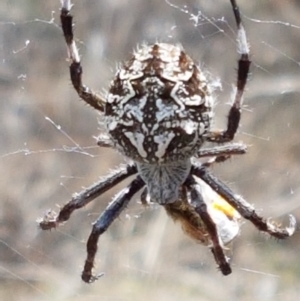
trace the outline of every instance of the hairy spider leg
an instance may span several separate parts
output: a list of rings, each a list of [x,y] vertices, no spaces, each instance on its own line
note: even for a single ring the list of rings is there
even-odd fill
[[[208,233],[211,238],[212,244],[212,252],[219,267],[223,275],[229,275],[232,271],[230,266],[223,251],[220,241],[216,225],[208,212],[206,203],[205,203],[201,194],[201,189],[198,184],[195,180],[191,174],[184,184],[187,188],[190,193],[190,201],[191,205],[199,215],[206,227]]]
[[[102,274],[96,276],[92,275],[92,269],[94,266],[95,257],[97,250],[98,246],[97,246],[99,238],[107,229],[111,224],[120,214],[126,207],[132,198],[145,184],[143,180],[138,176],[129,184],[129,185],[118,193],[104,211],[99,217],[93,224],[93,228],[91,233],[88,239],[87,246],[87,256],[82,274],[82,280],[88,283],[91,283],[98,279]]]
[[[113,187],[130,176],[137,173],[137,169],[135,164],[131,163],[118,169],[99,181],[89,187],[78,193],[75,193],[70,202],[63,206],[58,215],[57,215],[52,211],[47,212],[45,216],[42,219],[38,220],[40,227],[44,230],[48,230],[56,227],[60,224],[68,220],[73,212],[73,211],[81,208]]]
[[[223,198],[245,218],[245,219],[250,220],[259,231],[266,232],[270,235],[278,239],[284,239],[291,236],[294,232],[296,227],[296,221],[294,217],[290,214],[290,222],[288,227],[282,228],[258,215],[255,211],[254,207],[247,202],[240,196],[233,193],[230,188],[210,173],[205,167],[201,165],[197,165],[193,164],[191,173],[201,179],[206,183]]]
[[[247,149],[247,146],[243,143],[232,143],[224,145],[220,146],[216,146],[211,148],[200,148],[197,152],[195,156],[197,158],[209,157],[228,156],[245,154]]]

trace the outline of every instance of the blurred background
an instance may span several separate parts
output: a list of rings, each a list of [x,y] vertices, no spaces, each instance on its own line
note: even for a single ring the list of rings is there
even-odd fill
[[[101,117],[78,98],[70,83],[65,45],[59,26],[60,1],[16,0],[2,0],[0,6],[0,109],[1,113],[0,142],[1,161],[0,200],[0,300],[102,300],[109,301],[146,300],[264,300],[298,300],[300,289],[300,236],[298,231],[287,241],[277,241],[258,232],[249,221],[242,224],[241,233],[233,243],[230,251],[233,273],[225,278],[219,272],[209,250],[186,237],[160,207],[145,209],[134,199],[129,207],[100,239],[96,271],[105,272],[105,276],[92,285],[83,284],[80,277],[86,254],[85,244],[91,229],[91,224],[103,210],[115,193],[125,186],[124,182],[86,207],[74,213],[68,222],[56,230],[44,232],[38,229],[36,221],[49,208],[57,210],[71,198],[72,194],[91,184],[124,161],[118,153],[97,147],[94,138],[101,130]],[[215,174],[256,207],[257,211],[266,217],[272,217],[284,225],[288,223],[288,214],[293,214],[300,223],[300,120],[299,116],[300,108],[300,4],[298,0],[282,1],[278,0],[250,1],[240,0],[239,3],[251,49],[252,68],[246,92],[241,127],[235,141],[243,141],[249,145],[249,153],[213,168]],[[119,62],[128,58],[139,43],[159,41],[182,44],[191,57],[208,70],[214,80],[223,86],[217,90],[216,127],[224,127],[233,85],[236,79],[237,54],[235,25],[229,1],[171,0],[105,0],[74,1],[73,13],[75,17],[77,43],[82,57],[85,83],[100,92],[107,88]]]

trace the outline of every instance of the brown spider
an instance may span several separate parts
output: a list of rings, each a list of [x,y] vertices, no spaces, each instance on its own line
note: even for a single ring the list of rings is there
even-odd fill
[[[220,144],[232,141],[239,126],[243,94],[250,66],[249,49],[238,6],[235,0],[230,0],[236,21],[239,58],[235,96],[228,116],[227,129],[218,131],[211,129],[213,110],[212,84],[207,80],[204,71],[198,67],[180,46],[158,43],[149,46],[144,45],[127,61],[119,68],[111,84],[105,100],[82,83],[82,69],[78,52],[73,36],[73,29],[70,0],[62,0],[61,19],[62,29],[66,41],[70,63],[70,74],[73,85],[79,96],[88,104],[104,114],[107,135],[98,136],[98,146],[113,147],[132,161],[91,186],[73,196],[72,200],[63,207],[58,214],[50,210],[39,222],[41,229],[51,229],[68,220],[73,211],[82,207],[130,176],[136,175],[135,179],[115,196],[105,210],[93,224],[93,228],[87,243],[87,256],[82,274],[83,281],[90,283],[101,277],[92,274],[99,237],[121,213],[136,193],[143,188],[141,199],[144,204],[149,200],[162,205],[174,220],[179,220],[185,232],[197,241],[209,246],[222,273],[226,275],[231,274],[231,268],[223,248],[227,244],[239,233],[239,215],[249,220],[261,231],[266,232],[277,239],[283,239],[292,235],[296,225],[295,219],[291,215],[289,228],[281,228],[258,215],[252,206],[241,197],[232,192],[226,185],[212,175],[208,169],[213,162],[222,162],[233,155],[246,153],[246,146],[241,143],[220,145],[212,148],[202,148],[205,142]],[[205,163],[198,163],[196,159],[205,157],[212,158]]]

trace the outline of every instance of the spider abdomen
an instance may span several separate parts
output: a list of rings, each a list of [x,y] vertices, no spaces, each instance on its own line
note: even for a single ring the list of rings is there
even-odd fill
[[[111,85],[105,109],[106,125],[108,132],[116,148],[122,153],[133,160],[144,163],[152,163],[167,164],[177,160],[185,160],[193,155],[203,142],[203,136],[209,128],[212,115],[212,99],[211,92],[204,74],[185,53],[180,47],[168,44],[157,43],[151,46],[142,46],[118,71]]]

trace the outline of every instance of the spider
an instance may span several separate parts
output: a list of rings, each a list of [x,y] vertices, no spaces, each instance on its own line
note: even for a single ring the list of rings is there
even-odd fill
[[[197,241],[210,247],[216,262],[223,275],[232,273],[228,258],[224,255],[224,247],[238,234],[240,216],[252,222],[256,228],[278,239],[283,239],[292,235],[296,226],[295,218],[290,215],[290,226],[282,228],[258,215],[252,206],[241,197],[233,192],[222,182],[210,173],[209,167],[215,163],[223,162],[233,155],[245,154],[246,146],[242,143],[228,143],[233,140],[239,125],[243,95],[250,67],[249,47],[236,0],[230,0],[237,27],[237,42],[239,55],[236,90],[228,116],[227,127],[223,130],[212,130],[213,106],[212,84],[207,78],[205,70],[201,70],[185,52],[181,46],[163,43],[141,46],[117,71],[111,83],[106,98],[102,97],[83,84],[80,57],[73,36],[73,18],[70,12],[71,0],[61,0],[61,24],[68,51],[70,74],[72,83],[80,98],[92,107],[104,114],[107,134],[98,136],[97,141],[98,146],[114,148],[131,161],[84,190],[73,195],[72,199],[57,214],[50,209],[38,223],[43,230],[54,228],[69,219],[74,210],[81,208],[128,177],[136,175],[129,185],[118,193],[95,222],[87,242],[87,256],[81,277],[84,282],[91,283],[103,275],[92,274],[99,238],[126,207],[135,194],[143,189],[141,196],[142,203],[146,204],[150,201],[163,206],[171,217],[180,222],[184,231]],[[205,141],[217,145],[210,148],[202,148]],[[200,163],[199,158],[209,158],[208,161]]]

